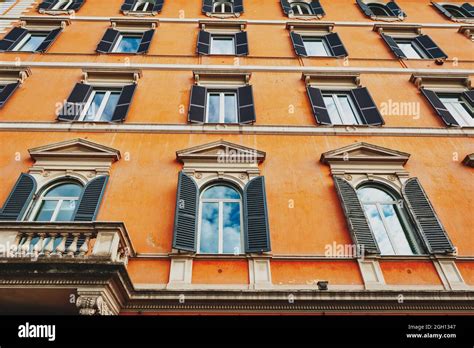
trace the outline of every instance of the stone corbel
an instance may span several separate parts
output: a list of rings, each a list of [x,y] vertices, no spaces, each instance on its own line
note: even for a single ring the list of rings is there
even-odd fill
[[[102,296],[98,295],[82,295],[77,298],[76,305],[79,310],[79,314],[82,315],[92,316],[95,315],[114,315],[114,314]]]
[[[272,281],[270,255],[265,256],[260,255],[256,256],[251,256],[248,260],[249,272],[250,284],[250,288],[255,289],[269,288],[273,287]]]

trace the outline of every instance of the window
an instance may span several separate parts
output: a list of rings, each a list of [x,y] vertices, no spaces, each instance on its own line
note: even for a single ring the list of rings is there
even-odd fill
[[[72,5],[73,1],[74,0],[60,0],[50,9],[53,10],[66,10]]]
[[[241,228],[242,226],[242,199],[240,193],[235,189],[227,185],[220,184],[209,187],[202,193],[200,201],[200,214],[199,245],[199,253],[228,254],[238,254],[242,253],[243,248]]]
[[[121,89],[106,89],[96,88],[92,91],[91,95],[86,103],[83,111],[79,119],[81,121],[97,122],[98,121],[106,122],[111,121],[119,99],[121,93]]]
[[[290,5],[292,10],[294,14],[299,15],[312,15],[313,13],[311,7],[308,3],[302,2],[292,2]]]
[[[348,125],[359,124],[363,124],[357,110],[352,97],[349,92],[330,92],[323,91],[323,99],[329,115],[332,124],[341,124]]]
[[[143,33],[120,33],[116,43],[112,51],[116,53],[137,53],[143,37]]]
[[[133,11],[140,12],[147,12],[152,11],[154,4],[154,0],[138,0],[134,6],[133,9]]]
[[[228,35],[211,35],[211,43],[210,54],[214,54],[233,55],[235,54],[235,37],[233,34],[232,36]]]
[[[226,1],[218,0],[213,2],[213,12],[216,13],[233,13],[233,5],[231,1]]]
[[[381,188],[376,186],[363,186],[357,190],[357,194],[362,204],[375,237],[378,246],[382,254],[389,255],[412,255],[416,253],[414,248],[409,241],[414,239],[409,237],[413,234],[413,228],[408,217],[405,212],[406,208],[402,200],[387,190]]]
[[[442,5],[444,9],[450,13],[453,17],[458,18],[469,18],[473,17],[470,13],[463,8],[455,5],[445,4],[447,5]]]
[[[474,108],[468,103],[463,95],[458,93],[438,93],[438,96],[446,108],[454,118],[460,126],[474,126]]]
[[[82,192],[82,186],[77,183],[69,182],[71,183],[63,183],[55,185],[45,192],[40,199],[38,203],[39,208],[34,217],[34,221],[50,222],[51,221],[72,221],[76,207]]]
[[[237,112],[237,96],[236,92],[232,91],[209,91],[207,95],[207,108],[206,123],[238,123]]]
[[[375,16],[394,16],[394,15],[385,5],[377,3],[369,3],[368,6]]]
[[[423,50],[420,46],[415,40],[414,38],[398,39],[396,37],[395,41],[407,58],[416,59],[424,59],[428,58],[424,51]]]
[[[307,37],[303,36],[303,41],[306,52],[308,56],[332,56],[332,54],[327,44],[325,39],[321,37]]]
[[[32,52],[36,51],[45,40],[48,35],[48,33],[44,32],[28,32],[24,38],[17,44],[13,50],[13,51]]]

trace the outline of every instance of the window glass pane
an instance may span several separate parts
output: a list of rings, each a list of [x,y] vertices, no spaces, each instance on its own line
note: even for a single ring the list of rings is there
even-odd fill
[[[381,205],[381,206],[389,232],[393,242],[396,246],[397,254],[410,255],[414,254],[409,244],[404,230],[400,222],[400,219],[395,209],[394,205]]]
[[[236,202],[224,202],[223,205],[223,253],[241,253],[241,224],[240,207],[240,203]]]
[[[80,185],[74,184],[70,183],[72,184],[65,184],[59,185],[55,187],[48,191],[45,197],[79,197],[82,191],[82,187]]]
[[[458,18],[471,17],[466,13],[464,13],[464,12],[461,8],[454,5],[444,5],[443,7],[453,16]]]
[[[26,41],[24,45],[18,50],[20,51],[24,51],[28,52],[35,51],[45,39],[47,35],[43,34],[31,34],[30,38]]]
[[[219,123],[220,102],[220,94],[216,93],[210,93],[208,96],[208,111],[207,109],[208,117],[207,122],[212,123]]]
[[[303,38],[304,45],[308,55],[311,56],[329,56],[329,54],[326,49],[326,48],[322,39],[308,38]]]
[[[369,4],[369,7],[376,16],[392,16],[392,15],[386,7],[387,6],[385,6],[381,4]]]
[[[206,199],[240,199],[240,194],[234,189],[228,186],[220,185],[218,186],[213,186],[206,190],[201,198]]]
[[[41,206],[37,215],[35,221],[51,221],[51,219],[58,202],[57,200],[50,200],[46,201],[42,201]]]
[[[104,110],[101,116],[101,121],[109,121],[111,120],[116,107],[120,96],[120,92],[112,92],[108,100]]]
[[[76,207],[77,201],[75,200],[66,200],[62,202],[60,209],[56,218],[55,221],[72,221],[73,215]]]
[[[400,42],[396,41],[399,47],[403,52],[407,58],[418,59],[423,58],[415,48],[413,45],[413,43],[404,41]]]
[[[234,39],[233,37],[212,37],[211,52],[211,54],[235,54]]]
[[[332,96],[323,96],[324,101],[332,123],[335,124],[342,124],[342,121],[337,110],[337,109],[336,105]]]
[[[302,2],[298,2],[296,3],[292,3],[291,6],[292,9],[295,14],[304,15],[308,15],[312,14],[311,8],[310,8],[309,4]]]
[[[349,96],[347,95],[338,95],[338,100],[340,104],[342,109],[341,111],[344,116],[344,120],[345,120],[344,124],[358,124],[360,123],[356,115],[356,112],[352,107],[350,103]]]
[[[387,255],[394,255],[395,253],[393,249],[389,238],[386,230],[384,226],[380,215],[377,209],[376,205],[371,205],[365,204],[364,207],[367,216],[378,246],[382,254]]]
[[[395,199],[389,195],[389,194],[384,191],[377,188],[371,187],[365,187],[358,189],[357,192],[359,199],[364,203],[376,202],[383,203],[383,202],[390,203],[395,201]]]
[[[219,203],[202,203],[201,229],[200,244],[200,253],[218,253],[218,219]]]
[[[122,36],[122,38],[120,42],[115,51],[115,52],[128,53],[135,53],[137,52],[139,47],[142,40],[142,36]]]
[[[452,115],[460,125],[474,125],[473,113],[471,112],[469,108],[464,101],[457,96],[443,96],[445,97],[440,97],[440,99],[447,109]]]
[[[105,91],[96,91],[93,98],[92,102],[87,111],[85,118],[85,120],[94,120],[94,118],[97,114],[104,98],[106,93]]]
[[[224,98],[225,102],[224,103],[225,109],[224,122],[227,123],[237,123],[237,112],[236,110],[237,106],[236,95],[232,93],[230,94],[225,94]]]

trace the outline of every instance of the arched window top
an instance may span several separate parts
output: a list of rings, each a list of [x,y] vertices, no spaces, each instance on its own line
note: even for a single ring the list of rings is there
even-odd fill
[[[376,3],[369,3],[368,6],[376,16],[393,16],[393,14],[389,10],[384,4]]]
[[[135,5],[134,11],[151,11],[155,2],[155,0],[138,0]]]
[[[393,193],[386,189],[378,186],[372,185],[367,185],[359,188],[357,191],[359,198],[363,203],[392,203],[398,199]]]
[[[70,182],[66,183],[63,183],[65,182],[54,185],[55,186],[49,188],[46,192],[45,197],[79,197],[82,191],[82,186],[79,184],[74,182]]]
[[[447,5],[442,5],[451,15],[457,18],[462,18],[471,17],[470,14],[465,12],[461,7],[455,5],[449,4],[445,4]]]
[[[54,221],[72,221],[75,210],[81,194],[83,190],[83,186],[77,182],[67,181],[68,182],[61,181],[63,182],[56,183],[46,189],[43,193],[36,205],[34,216],[34,221],[41,221],[45,222]]]
[[[310,4],[300,1],[295,1],[290,4],[291,8],[296,15],[310,15],[312,14],[312,10]]]
[[[72,4],[73,0],[59,0],[53,7],[52,9],[55,10],[67,10],[70,6]]]
[[[213,6],[213,12],[220,13],[232,13],[233,11],[233,5],[232,1],[226,0],[215,0]]]
[[[205,189],[202,196],[203,199],[240,199],[241,197],[240,193],[235,189],[229,185],[227,184],[220,183],[220,184],[213,185]]]

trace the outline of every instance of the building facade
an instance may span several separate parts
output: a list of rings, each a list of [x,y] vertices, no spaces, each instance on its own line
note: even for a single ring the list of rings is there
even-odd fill
[[[11,23],[0,43],[0,248],[0,308],[7,313],[125,314],[204,313],[332,313],[465,314],[474,311],[474,237],[473,233],[474,93],[470,84],[474,76],[474,6],[464,1],[437,2],[406,0],[389,1],[195,0],[51,0],[31,2],[19,0],[23,13],[3,14],[2,20]]]

